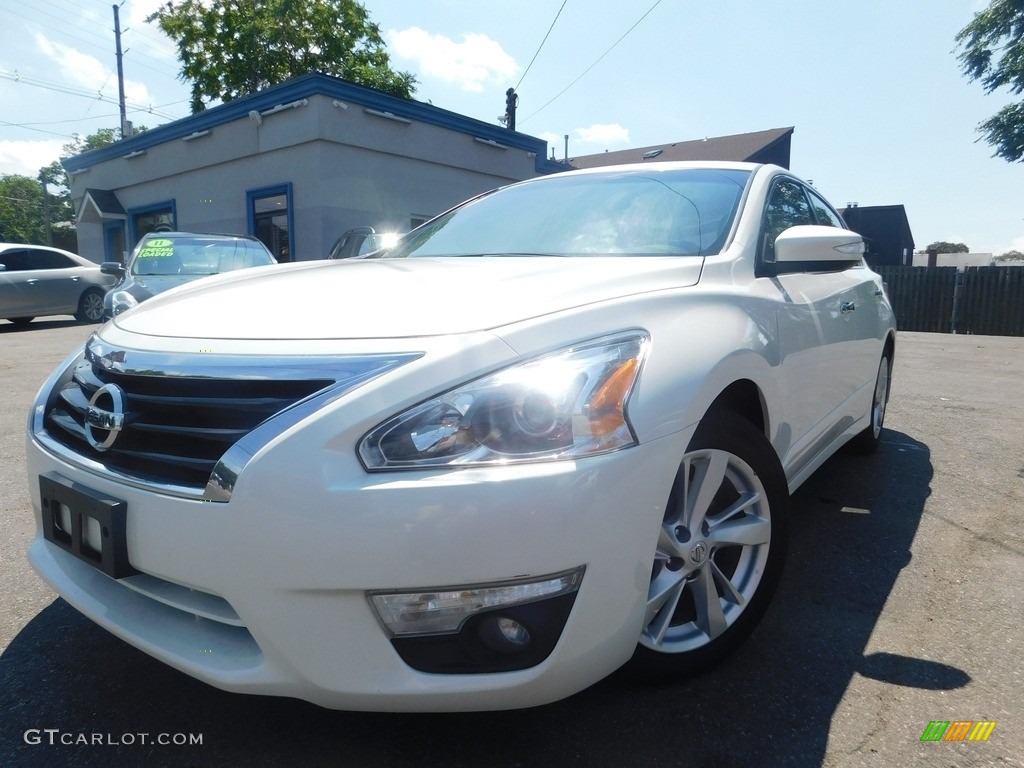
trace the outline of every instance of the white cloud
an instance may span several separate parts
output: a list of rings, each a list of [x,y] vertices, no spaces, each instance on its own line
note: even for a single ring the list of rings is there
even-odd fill
[[[412,27],[404,30],[389,30],[386,36],[389,52],[398,57],[417,62],[423,75],[454,84],[469,92],[483,92],[486,82],[506,83],[518,73],[519,67],[515,60],[505,52],[499,43],[482,34],[465,34],[461,43],[442,35],[429,33],[417,27]]]
[[[0,174],[16,174],[36,178],[41,168],[58,159],[65,141],[59,140],[8,140],[0,142]]]
[[[994,252],[994,255],[999,255],[1013,250],[1024,253],[1024,235],[1020,236],[1014,237],[1009,244],[1004,247],[997,248]]]
[[[557,159],[562,159],[564,154],[565,142],[564,135],[559,135],[549,132],[545,132],[538,134],[534,134],[539,138],[544,140],[549,144],[548,152],[548,156],[552,157],[552,151]]]
[[[116,73],[91,55],[85,54],[69,46],[52,41],[43,35],[36,33],[36,42],[40,51],[59,66],[62,77],[79,87],[99,93],[101,90],[108,98],[118,99]],[[148,105],[152,100],[144,83],[125,79],[124,84],[126,101],[141,105]]]
[[[630,141],[628,129],[618,124],[595,124],[588,127],[578,128],[574,131],[575,137],[580,143],[598,145],[605,147],[616,144],[628,144]]]
[[[158,10],[161,6],[166,5],[166,0],[132,0],[128,8],[127,21],[129,25],[145,24],[146,18]],[[152,26],[156,29],[156,25]]]
[[[81,86],[89,88],[99,88],[112,72],[94,57],[80,52],[68,46],[50,40],[43,35],[36,33],[36,42],[41,52],[56,63],[65,77]]]
[[[146,56],[158,59],[175,68],[179,67],[175,44],[165,35],[156,22],[147,22],[146,19],[161,7],[166,5],[167,0],[132,0],[128,6],[126,15],[122,10],[121,22],[126,44],[141,52],[139,46],[143,48]],[[204,0],[203,5],[209,4]]]

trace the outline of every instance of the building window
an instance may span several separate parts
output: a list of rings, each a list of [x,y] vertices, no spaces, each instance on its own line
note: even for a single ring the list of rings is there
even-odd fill
[[[143,207],[128,210],[131,240],[133,245],[145,235],[151,232],[172,231],[176,230],[176,211],[174,200]]]
[[[109,221],[103,223],[104,243],[104,260],[109,262],[114,261],[125,264],[127,255],[125,245],[125,229],[123,221]]]
[[[292,260],[293,244],[292,236],[293,230],[293,215],[291,202],[292,192],[291,183],[247,191],[249,232],[263,242],[279,262],[287,262]]]

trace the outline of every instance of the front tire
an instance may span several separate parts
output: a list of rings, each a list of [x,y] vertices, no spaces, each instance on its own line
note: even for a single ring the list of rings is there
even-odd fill
[[[753,630],[767,608],[781,574],[787,545],[788,487],[776,452],[762,433],[749,422],[730,412],[708,414],[700,425],[684,455],[667,505],[653,561],[645,619],[637,649],[627,669],[647,678],[698,674],[732,652]]]
[[[103,309],[104,293],[100,290],[96,288],[90,288],[81,295],[78,310],[75,314],[76,320],[83,323],[100,323],[103,317]]]
[[[853,452],[863,454],[869,454],[875,451],[880,443],[883,425],[890,393],[892,366],[892,352],[886,348],[881,358],[877,374],[871,409],[871,425],[852,438],[848,445]]]

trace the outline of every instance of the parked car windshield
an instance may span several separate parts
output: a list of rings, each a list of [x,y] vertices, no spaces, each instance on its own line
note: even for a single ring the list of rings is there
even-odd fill
[[[718,252],[726,240],[750,174],[747,170],[721,169],[652,170],[557,176],[501,189],[449,212],[406,236],[386,257],[491,256],[541,255],[568,256],[618,255],[699,255]]]
[[[132,275],[208,275],[275,263],[273,257],[259,242],[238,238],[190,236],[157,237],[143,240],[131,264],[130,271]]]

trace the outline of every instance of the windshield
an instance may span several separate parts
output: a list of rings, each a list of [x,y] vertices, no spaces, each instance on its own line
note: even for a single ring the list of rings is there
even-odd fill
[[[505,188],[475,200],[418,228],[385,255],[390,258],[439,256],[526,255],[580,256],[599,255],[704,255],[722,249],[750,174],[747,170],[691,169],[669,170],[613,171],[597,174],[567,174]]]
[[[275,263],[274,259],[261,243],[240,238],[187,236],[152,237],[142,242],[132,262],[131,275],[186,275],[195,276],[208,275]]]

